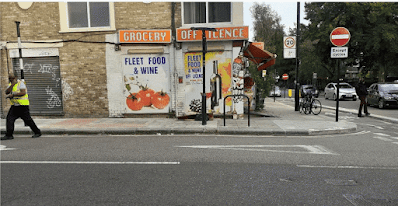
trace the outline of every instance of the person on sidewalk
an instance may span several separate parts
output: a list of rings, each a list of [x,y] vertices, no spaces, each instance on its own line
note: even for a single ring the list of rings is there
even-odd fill
[[[360,105],[358,115],[358,117],[362,117],[362,107],[364,108],[364,112],[366,116],[370,115],[370,112],[369,114],[367,108],[367,104],[366,97],[368,93],[367,89],[367,85],[366,87],[365,83],[364,79],[359,79],[359,82],[355,88],[356,90],[356,92],[359,97],[360,101]]]
[[[13,135],[15,125],[15,121],[20,117],[25,123],[25,125],[29,126],[34,133],[33,138],[37,138],[41,136],[41,132],[31,117],[29,110],[29,102],[27,90],[26,86],[23,81],[17,79],[16,75],[10,74],[9,79],[10,82],[8,87],[5,92],[7,96],[6,97],[10,99],[11,107],[8,113],[6,120],[6,135],[1,138],[1,140],[9,140],[14,138]]]

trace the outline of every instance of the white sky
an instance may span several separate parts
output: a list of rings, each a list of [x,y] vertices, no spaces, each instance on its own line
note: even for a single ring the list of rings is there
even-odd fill
[[[270,5],[271,9],[275,11],[281,18],[281,24],[285,26],[285,33],[288,33],[289,29],[289,27],[291,28],[295,28],[295,24],[297,21],[297,1],[282,0],[282,1],[277,2],[265,1],[245,1],[243,2],[244,12],[243,10],[244,18],[244,25],[249,26],[249,40],[253,42],[253,32],[252,28],[253,28],[252,22],[253,22],[251,14],[250,9],[254,2],[256,2],[260,4],[264,3]],[[300,23],[308,25],[308,21],[304,20],[305,15],[304,8],[305,3],[304,1],[300,1]]]

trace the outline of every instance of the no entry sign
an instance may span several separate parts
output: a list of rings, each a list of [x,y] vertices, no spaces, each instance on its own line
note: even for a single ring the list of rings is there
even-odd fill
[[[282,75],[282,79],[285,80],[287,80],[289,78],[288,73],[287,75],[286,73]]]
[[[341,27],[337,27],[331,32],[330,36],[330,40],[333,45],[338,46],[343,46],[347,44],[349,42],[350,38],[350,33],[347,28]]]

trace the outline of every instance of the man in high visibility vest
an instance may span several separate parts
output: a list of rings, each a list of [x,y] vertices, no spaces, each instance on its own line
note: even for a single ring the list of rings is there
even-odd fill
[[[27,90],[26,86],[23,81],[18,80],[16,76],[10,73],[9,78],[10,83],[8,87],[5,92],[8,98],[10,99],[11,107],[8,113],[6,123],[6,135],[0,139],[3,140],[7,140],[14,139],[13,135],[15,124],[16,119],[20,118],[24,121],[26,125],[30,127],[34,133],[33,138],[37,138],[41,136],[41,132],[31,117],[29,110],[29,102]]]

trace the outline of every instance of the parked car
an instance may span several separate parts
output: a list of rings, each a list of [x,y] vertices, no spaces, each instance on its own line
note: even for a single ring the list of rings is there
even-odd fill
[[[398,83],[375,83],[370,86],[368,90],[369,90],[367,97],[368,104],[377,106],[381,109],[387,107],[398,106]]]
[[[351,99],[354,101],[356,101],[358,97],[356,93],[356,91],[354,87],[347,83],[343,83],[345,82],[341,83],[340,82],[339,95],[339,99]],[[330,84],[326,85],[324,92],[325,92],[325,99],[329,99],[330,98],[334,100],[337,100],[337,83],[328,83]]]
[[[302,85],[300,88],[300,93],[302,98],[305,95],[311,93],[309,92],[313,93],[316,98],[318,98],[319,94],[319,90],[316,88],[312,86],[314,85]]]
[[[270,95],[268,96],[276,96],[281,97],[281,91],[279,87],[280,86],[275,86],[274,88],[273,86],[270,92]]]

